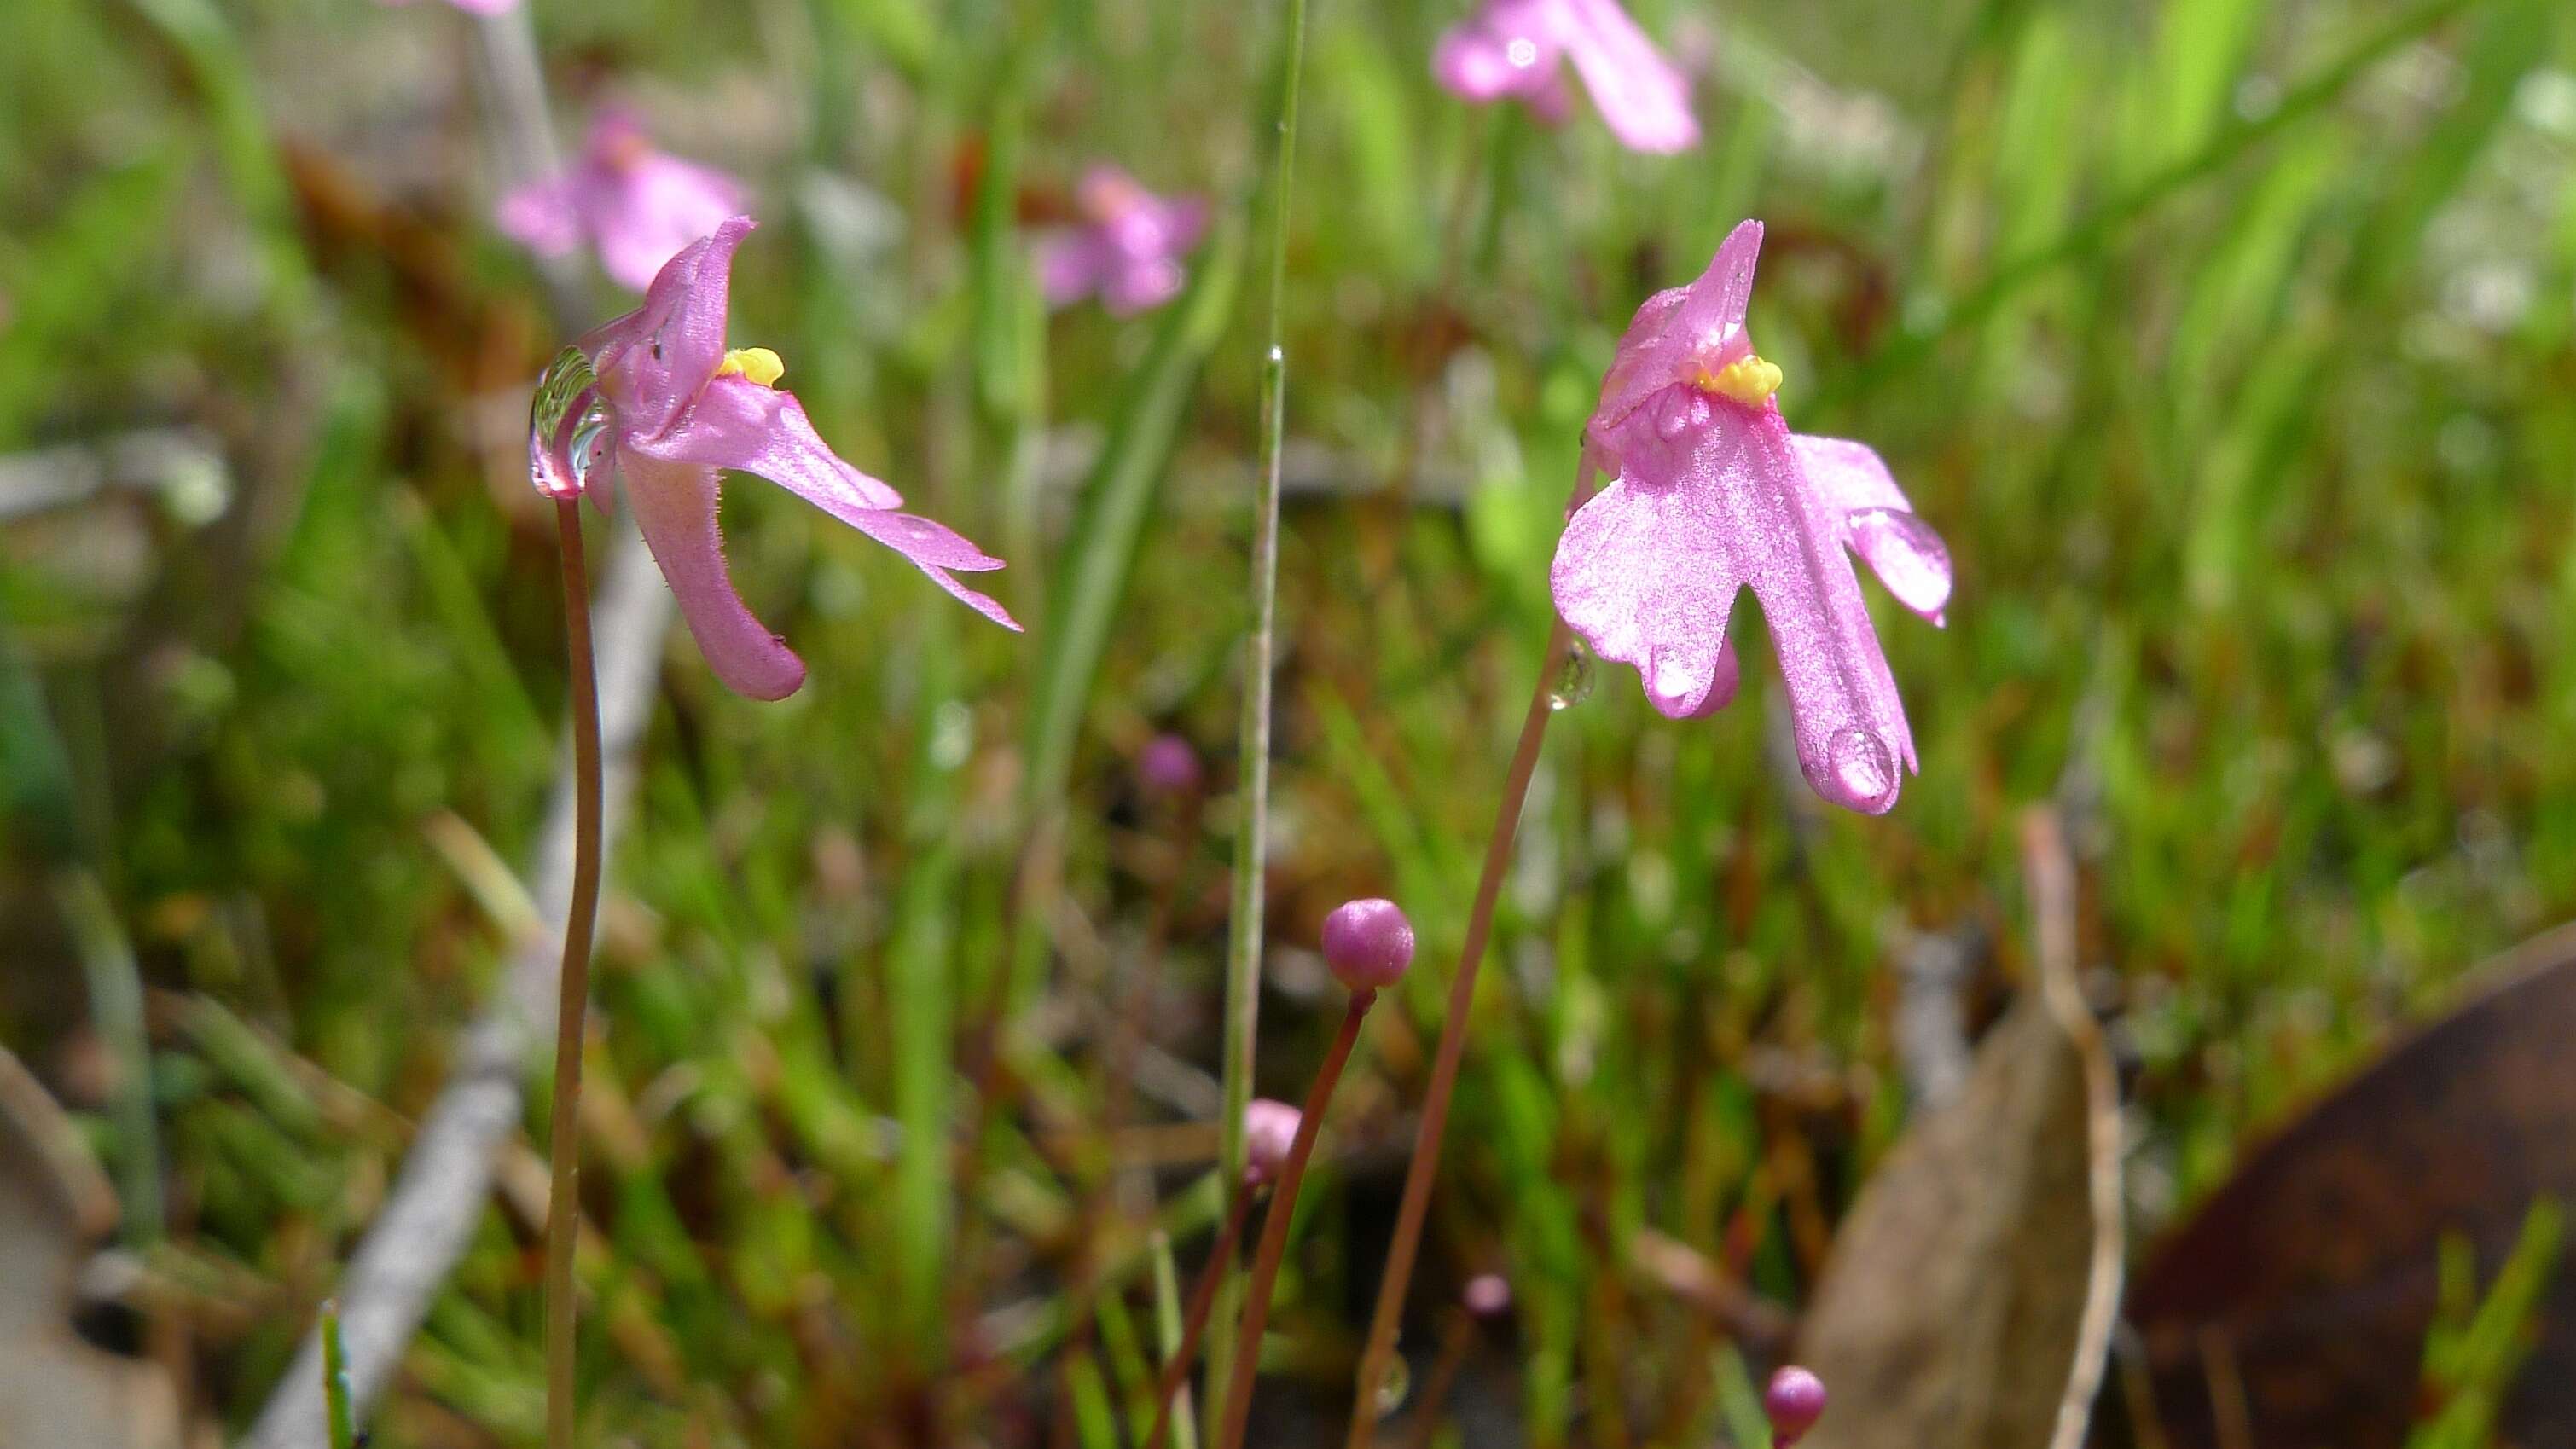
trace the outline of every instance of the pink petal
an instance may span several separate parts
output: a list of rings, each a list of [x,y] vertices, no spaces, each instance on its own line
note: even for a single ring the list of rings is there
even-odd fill
[[[1680,71],[1664,57],[1615,0],[1560,0],[1560,31],[1565,49],[1612,133],[1632,149],[1652,153],[1674,153],[1695,145],[1701,133],[1689,107],[1688,83]]]
[[[746,215],[725,220],[712,234],[681,249],[653,278],[641,307],[595,331],[595,365],[602,387],[619,411],[622,428],[629,434],[653,435],[665,431],[712,377],[725,351],[730,265],[741,240],[756,224]]]
[[[1841,511],[1850,545],[1865,560],[1887,588],[1907,608],[1939,625],[1954,582],[1950,558],[1940,537],[1913,509],[1879,456],[1866,445],[1852,441],[1793,435],[1792,441],[1810,488],[1833,510]]]
[[[1068,228],[1045,233],[1036,241],[1035,256],[1040,291],[1050,307],[1062,307],[1085,298],[1099,288],[1107,248],[1087,231]]]
[[[581,244],[581,224],[572,199],[570,183],[564,178],[553,178],[515,186],[503,196],[496,209],[495,221],[502,232],[541,257],[556,258],[572,252]]]
[[[1160,306],[1179,293],[1186,280],[1184,271],[1176,262],[1161,258],[1146,259],[1120,259],[1110,268],[1101,290],[1103,304],[1113,315],[1126,316]]]
[[[948,570],[981,571],[1004,568],[1003,561],[986,555],[968,540],[932,520],[915,515],[886,511],[855,516],[847,521],[872,538],[898,551],[948,593],[994,622],[1018,632],[1023,628],[999,602],[962,584]]]
[[[1603,658],[1637,666],[1650,703],[1669,718],[1687,718],[1708,708],[1719,687],[1727,622],[1736,593],[1744,582],[1725,511],[1685,477],[1660,475],[1630,459],[1625,474],[1574,513],[1561,537],[1551,571],[1551,587],[1560,616]],[[1667,393],[1674,407],[1688,409],[1692,398]]]
[[[793,394],[734,375],[712,379],[673,427],[663,435],[631,437],[628,446],[663,461],[735,469],[767,478],[846,522],[863,513],[900,507],[903,499],[895,489],[840,459],[821,439]]]
[[[1715,714],[1731,703],[1739,691],[1741,675],[1739,657],[1730,640],[1722,640],[1713,683],[1702,703],[1688,717],[1697,718]]]
[[[1562,57],[1555,24],[1549,19],[1553,0],[1495,0],[1444,33],[1435,46],[1432,59],[1433,77],[1446,89],[1468,101],[1490,102],[1509,97],[1527,97],[1543,89],[1556,89],[1555,73]]]
[[[634,452],[671,465],[726,468],[759,474],[898,552],[954,596],[1005,627],[1020,627],[998,602],[959,583],[947,570],[986,571],[1005,566],[959,534],[929,519],[896,511],[903,500],[892,488],[841,460],[819,437],[794,396],[735,375],[714,379],[676,427],[662,437],[629,439],[627,446]]]
[[[718,521],[719,475],[714,467],[665,462],[621,448],[617,462],[626,493],[642,533],[710,667],[729,688],[759,701],[781,699],[799,689],[806,673],[802,662],[748,610],[729,579]]]
[[[725,173],[650,151],[620,169],[599,177],[596,210],[590,222],[597,237],[603,269],[620,285],[640,290],[648,287],[662,267],[690,243],[711,235],[745,205],[744,189]]]

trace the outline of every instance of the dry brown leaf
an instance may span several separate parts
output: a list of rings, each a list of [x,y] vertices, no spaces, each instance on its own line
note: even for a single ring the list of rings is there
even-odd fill
[[[2087,1107],[2080,1057],[2036,996],[2022,1000],[1988,1034],[1956,1099],[1917,1122],[1880,1165],[1842,1225],[1801,1335],[1800,1359],[1828,1384],[1834,1405],[1805,1442],[1814,1449],[2042,1449],[2049,1441],[2083,1311],[2093,1232],[2088,1200]]]
[[[2034,810],[2025,820],[2024,841],[2044,988],[2026,995],[1987,1036],[1955,1097],[1919,1117],[1878,1168],[1840,1228],[1801,1337],[1801,1359],[1829,1385],[1834,1406],[1804,1443],[1815,1449],[2045,1449],[2079,1443],[2099,1378],[2120,1281],[2119,1152],[2116,1089],[2105,1050],[2075,983],[2074,872],[2053,814]]]
[[[2481,1280],[2493,1273],[2536,1197],[2576,1203],[2576,925],[2531,941],[2480,973],[2492,986],[2394,1048],[2247,1156],[2230,1180],[2147,1260],[2130,1314],[2144,1342],[2162,1434],[2173,1449],[2375,1449],[2402,1444],[2416,1413],[2424,1345],[2435,1307],[2437,1243],[2455,1232],[2477,1245]],[[2499,1444],[2576,1445],[2576,1263],[2563,1256],[2540,1310],[2543,1332],[2499,1418]]]

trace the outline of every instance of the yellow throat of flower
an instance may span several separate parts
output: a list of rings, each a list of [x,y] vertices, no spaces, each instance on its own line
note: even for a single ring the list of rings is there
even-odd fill
[[[762,387],[773,387],[784,373],[783,359],[773,350],[760,347],[727,350],[716,370],[716,377],[739,375]]]
[[[1702,367],[1692,381],[1700,388],[1747,406],[1756,406],[1777,392],[1783,381],[1781,368],[1754,355],[1747,355],[1714,372]]]

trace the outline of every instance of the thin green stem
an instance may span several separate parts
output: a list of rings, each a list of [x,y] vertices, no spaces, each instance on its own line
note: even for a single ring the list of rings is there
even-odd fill
[[[320,1309],[320,1327],[328,1449],[354,1449],[356,1438],[344,1344],[336,1300],[325,1300]]]
[[[1229,945],[1225,988],[1219,1166],[1226,1182],[1240,1181],[1247,1160],[1243,1118],[1250,1101],[1255,1052],[1264,926],[1270,735],[1285,396],[1284,302],[1291,192],[1307,19],[1307,0],[1287,0],[1279,129],[1272,176],[1269,248],[1270,293],[1263,391],[1262,455],[1250,571],[1253,623],[1246,648],[1239,739],[1241,768]],[[1218,1299],[1225,1309],[1235,1302],[1238,1288],[1230,1271],[1220,1281]],[[1212,1348],[1222,1352],[1233,1314],[1219,1310]],[[1206,1411],[1211,1425],[1222,1415],[1223,1387],[1212,1384]]]
[[[603,794],[600,722],[591,631],[590,600],[578,498],[556,502],[574,750],[576,815],[574,874],[562,944],[553,1098],[547,1147],[552,1174],[547,1210],[544,1272],[548,1449],[572,1449],[574,1438],[575,1297],[574,1262],[578,1219],[579,1105],[590,961],[601,875]]]
[[[1486,949],[1504,872],[1509,862],[1519,819],[1554,709],[1553,688],[1559,662],[1571,642],[1569,631],[1559,620],[1553,624],[1507,776],[1471,910],[1466,936],[1452,985],[1388,1255],[1355,1381],[1355,1399],[1345,1449],[1367,1449],[1377,1416],[1379,1394],[1394,1347],[1404,1300],[1418,1250],[1448,1111],[1462,1057],[1465,1030],[1472,1007],[1476,977]],[[1591,446],[1586,439],[1569,513],[1590,497],[1593,479]]]
[[[1214,1449],[1241,1449],[1248,1422],[1261,1342],[1302,1179],[1336,1085],[1377,994],[1372,988],[1354,992],[1336,1037],[1311,1086],[1286,1161],[1281,1169],[1253,1264],[1244,1315],[1237,1338],[1225,1399],[1224,1432],[1212,1441]]]
[[[1230,1272],[1255,1193],[1248,1185],[1233,1191],[1227,1215],[1188,1301],[1178,1342],[1169,1354],[1155,1389],[1156,1415],[1142,1445],[1144,1449],[1160,1449],[1173,1422],[1175,1406],[1207,1326],[1218,1283]]]

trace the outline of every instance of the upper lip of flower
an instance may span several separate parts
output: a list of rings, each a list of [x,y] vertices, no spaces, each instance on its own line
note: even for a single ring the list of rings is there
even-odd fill
[[[1702,373],[1713,376],[1753,353],[1745,324],[1754,267],[1763,234],[1759,221],[1746,221],[1728,235],[1700,277],[1688,285],[1656,293],[1643,303],[1620,341],[1589,428],[1603,437],[1653,394],[1673,384],[1695,382]]]

